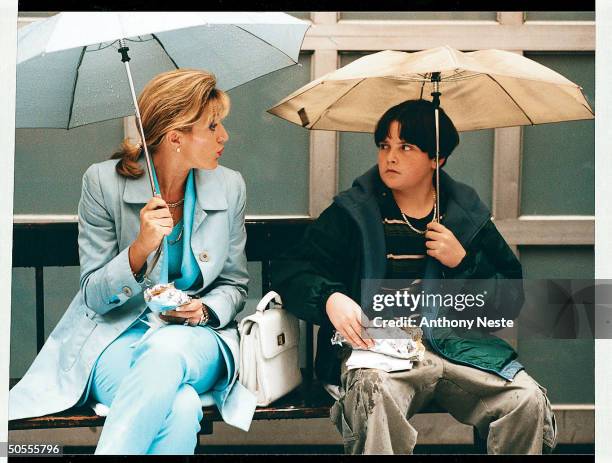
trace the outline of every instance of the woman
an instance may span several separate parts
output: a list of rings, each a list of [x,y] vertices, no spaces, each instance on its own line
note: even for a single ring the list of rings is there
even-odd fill
[[[229,137],[222,123],[230,108],[227,95],[216,87],[215,76],[204,71],[176,70],[156,75],[144,88],[138,100],[146,142],[153,160],[155,179],[162,197],[152,197],[141,148],[125,142],[111,160],[93,165],[85,172],[79,209],[80,290],[23,379],[10,392],[10,420],[47,414],[92,401],[111,407],[95,453],[104,454],[194,454],[204,403],[216,403],[226,423],[248,430],[255,406],[255,397],[236,381],[239,346],[235,317],[245,304],[248,280],[245,253],[245,184],[240,174],[217,164]],[[142,295],[147,286],[168,280],[193,297],[189,303],[160,315],[168,324],[147,334],[150,313]],[[165,236],[168,242],[158,264],[151,269],[153,255]]]
[[[308,229],[301,243],[291,254],[285,264],[273,267],[273,286],[281,294],[286,308],[302,318],[321,325],[318,336],[316,371],[321,380],[342,387],[337,401],[331,409],[331,417],[343,436],[347,453],[412,453],[417,433],[407,419],[434,400],[462,422],[476,427],[487,440],[489,453],[539,453],[555,446],[554,418],[545,391],[524,370],[510,345],[482,330],[435,329],[424,326],[425,357],[408,370],[387,372],[376,368],[347,369],[344,362],[351,349],[339,349],[329,343],[335,330],[351,344],[365,350],[374,343],[364,332],[367,316],[380,313],[368,311],[375,291],[370,288],[376,280],[386,279],[384,288],[403,287],[417,294],[445,294],[437,282],[447,279],[459,280],[464,294],[484,296],[484,306],[476,311],[421,305],[417,310],[422,319],[467,318],[477,315],[497,319],[515,319],[523,303],[522,271],[520,264],[490,219],[490,214],[473,189],[440,172],[440,192],[435,189],[436,147],[434,109],[431,101],[409,100],[389,109],[378,122],[374,136],[378,151],[378,164],[355,181],[352,188],[339,194],[334,201]],[[440,110],[440,157],[443,166],[460,140],[451,119]],[[415,313],[394,308],[392,316],[384,312],[384,318]],[[441,223],[435,222],[437,195],[440,200]],[[443,287],[455,286],[449,280]]]

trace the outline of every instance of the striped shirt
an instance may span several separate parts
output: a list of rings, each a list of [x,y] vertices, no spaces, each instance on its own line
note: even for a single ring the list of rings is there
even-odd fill
[[[381,288],[382,292],[392,294],[399,290],[407,290],[417,293],[421,291],[420,281],[424,273],[426,257],[425,235],[415,232],[406,222],[396,202],[390,189],[383,187],[378,196],[382,223],[384,231],[386,247],[386,280],[394,280],[386,282],[385,287]],[[434,212],[433,207],[427,216],[420,218],[407,217],[411,225],[418,230],[427,230],[427,224],[433,220]],[[445,205],[441,204],[442,213]],[[399,313],[395,315],[407,315],[404,313]]]
[[[380,208],[386,244],[387,267],[386,272],[386,279],[393,279],[411,280],[423,278],[426,253],[425,234],[420,234],[411,229],[404,219],[400,210],[396,203],[390,190],[386,189],[381,192],[380,199]],[[432,221],[434,212],[433,207],[427,216],[420,218],[407,217],[411,225],[418,230],[426,230],[428,223]]]
[[[427,248],[425,244],[425,234],[415,232],[406,222],[396,202],[390,189],[383,187],[378,196],[379,202],[381,219],[385,236],[385,243],[387,259],[387,268],[385,274],[385,284],[380,288],[381,294],[395,294],[398,290],[403,292],[407,290],[411,293],[417,293],[421,291],[421,280],[425,271],[425,259],[427,255]],[[433,220],[434,212],[433,207],[429,213],[421,218],[407,217],[411,225],[418,230],[427,230],[427,224]],[[419,311],[406,312],[405,308],[398,307],[390,308],[394,316],[417,315]]]

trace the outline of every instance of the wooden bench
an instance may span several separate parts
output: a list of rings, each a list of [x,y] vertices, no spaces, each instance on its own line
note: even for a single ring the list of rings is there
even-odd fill
[[[14,224],[13,247],[13,267],[31,267],[35,268],[36,308],[36,329],[37,351],[41,349],[44,342],[44,267],[57,266],[79,266],[76,222],[45,223],[18,223]],[[333,400],[313,376],[314,327],[308,322],[306,333],[306,362],[303,371],[304,383],[296,390],[268,406],[257,408],[253,420],[327,418]],[[247,236],[246,252],[248,260],[261,262],[262,284],[262,295],[271,289],[270,270],[271,262],[278,259],[281,253],[297,242],[312,219],[249,219],[246,224]],[[51,428],[94,427],[103,425],[105,419],[96,415],[86,406],[40,417],[9,421],[9,430],[18,430]],[[223,421],[216,407],[205,407],[201,434],[212,434],[214,421]],[[474,444],[480,452],[486,452],[486,442],[482,440],[474,427]],[[420,413],[447,413],[435,405],[425,409]],[[11,379],[11,388],[19,379]]]

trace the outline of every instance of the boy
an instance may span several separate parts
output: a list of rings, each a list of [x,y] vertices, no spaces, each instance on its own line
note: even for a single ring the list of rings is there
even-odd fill
[[[408,281],[412,290],[431,294],[436,282],[449,279],[465,280],[465,292],[482,295],[485,305],[478,314],[494,319],[515,319],[524,301],[521,265],[490,219],[490,213],[472,188],[454,180],[440,170],[440,192],[435,190],[435,129],[433,104],[425,100],[408,100],[390,109],[378,121],[374,136],[378,151],[378,164],[353,182],[353,187],[339,194],[334,201],[307,230],[299,246],[289,252],[288,261],[277,263],[272,270],[273,287],[281,294],[286,308],[301,318],[320,325],[315,369],[321,381],[342,386],[341,395],[332,408],[330,416],[342,434],[346,453],[412,453],[418,435],[407,419],[434,400],[461,422],[475,426],[482,436],[487,436],[488,453],[538,453],[555,448],[556,426],[546,392],[524,370],[511,346],[481,329],[424,328],[425,357],[408,370],[386,372],[376,368],[346,369],[347,350],[331,345],[332,334],[337,331],[354,347],[366,349],[374,344],[364,333],[364,308],[357,303],[363,299],[361,280],[382,279]],[[450,118],[440,108],[440,166],[444,164],[459,142],[459,136]],[[470,315],[437,306],[433,312],[420,306],[418,315],[456,318]],[[440,200],[441,223],[434,221],[437,195]]]

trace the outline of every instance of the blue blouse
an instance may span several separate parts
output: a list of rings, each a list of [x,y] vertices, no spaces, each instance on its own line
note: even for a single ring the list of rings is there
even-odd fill
[[[172,233],[168,237],[168,273],[170,281],[173,281],[181,275],[181,268],[183,247],[182,243],[183,225],[183,218],[173,227]]]

